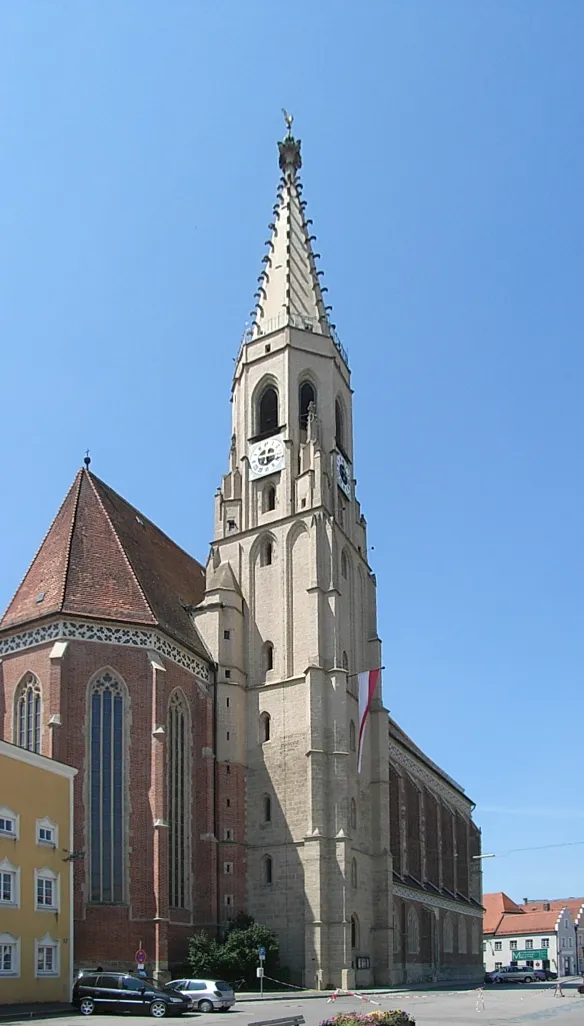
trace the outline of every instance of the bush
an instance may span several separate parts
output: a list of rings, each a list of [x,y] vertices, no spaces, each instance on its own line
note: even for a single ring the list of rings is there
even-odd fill
[[[224,937],[219,941],[201,933],[194,935],[189,942],[188,960],[193,977],[208,978],[215,976],[231,982],[244,978],[247,986],[254,989],[257,987],[258,948],[264,947],[266,955],[264,964],[266,976],[275,976],[279,968],[279,948],[275,934],[267,928],[258,924],[250,917],[242,914],[234,919]]]
[[[319,1026],[415,1026],[415,1020],[406,1012],[402,1010],[391,1010],[383,1011],[379,1010],[364,1014],[353,1012],[341,1013],[321,1022]]]

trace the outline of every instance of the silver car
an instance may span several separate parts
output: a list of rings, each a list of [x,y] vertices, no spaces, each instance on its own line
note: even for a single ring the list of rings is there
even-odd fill
[[[532,968],[528,967],[509,966],[489,972],[485,976],[485,981],[489,983],[497,983],[501,984],[508,983],[531,983],[536,979],[535,972]]]
[[[173,989],[177,990],[188,999],[192,1000],[192,1007],[202,1012],[211,1012],[217,1009],[228,1010],[235,1002],[235,995],[232,987],[226,982],[219,980],[183,979],[178,979],[167,984],[167,989]]]

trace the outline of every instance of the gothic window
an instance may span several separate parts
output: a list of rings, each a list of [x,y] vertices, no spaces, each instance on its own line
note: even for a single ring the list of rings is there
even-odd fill
[[[479,925],[477,920],[473,919],[471,931],[472,954],[479,954]]]
[[[267,566],[272,565],[273,559],[273,543],[270,539],[263,541],[260,552],[260,566]]]
[[[451,913],[447,912],[445,915],[443,925],[443,948],[444,952],[449,954],[453,952],[453,922]]]
[[[413,954],[418,954],[420,949],[419,926],[418,916],[416,911],[413,907],[409,909],[407,923],[407,943],[408,953]]]
[[[352,830],[356,829],[357,823],[357,808],[355,799],[351,797],[350,806],[350,826]]]
[[[263,822],[267,823],[271,822],[271,799],[270,795],[266,794],[263,798]]]
[[[359,925],[357,917],[354,913],[351,917],[351,946],[354,950],[359,947]]]
[[[399,916],[396,908],[394,908],[393,913],[393,950],[395,954],[399,953],[401,949],[401,934]]]
[[[121,903],[124,899],[125,743],[124,704],[122,685],[110,671],[105,671],[92,684],[89,699],[89,738],[90,750],[89,783],[90,807],[89,811],[90,867],[90,901],[101,903]]]
[[[299,391],[299,411],[301,438],[304,440],[306,438],[309,416],[311,408],[316,409],[316,394],[314,388],[310,382],[304,381],[301,385]]]
[[[270,741],[270,716],[267,712],[263,712],[260,717],[260,742],[263,743]]]
[[[337,448],[344,449],[344,419],[342,406],[340,401],[338,398],[335,403],[335,441]]]
[[[39,680],[30,672],[21,683],[17,690],[15,698],[15,741],[20,747],[36,753],[40,753],[41,729],[41,690]]]
[[[278,394],[276,390],[273,386],[268,386],[262,392],[258,402],[257,417],[258,435],[268,435],[277,431],[279,425]]]
[[[272,642],[266,641],[263,647],[263,666],[264,674],[272,670],[274,666],[274,648]]]
[[[354,889],[356,889],[358,885],[357,865],[357,861],[353,857],[351,864],[351,884]]]
[[[188,896],[190,832],[189,829],[189,814],[190,746],[189,713],[185,698],[180,691],[174,691],[170,698],[168,712],[167,750],[168,794],[168,848],[169,904],[175,908],[189,908]]]
[[[356,729],[354,721],[351,720],[349,727],[349,746],[351,751],[354,752],[356,751]]]
[[[348,670],[349,666],[348,660],[348,656],[346,651],[343,651],[342,656],[342,668],[346,670]]]
[[[267,485],[264,489],[262,495],[262,512],[274,511],[276,504],[276,488],[272,485]]]
[[[344,579],[348,579],[349,572],[348,563],[348,559],[347,554],[345,550],[343,550],[341,556],[341,574]]]
[[[467,954],[467,939],[466,920],[465,916],[461,915],[458,918],[458,952],[462,954]]]
[[[272,884],[273,878],[273,862],[271,856],[267,855],[262,859],[262,880],[264,884],[268,885]]]

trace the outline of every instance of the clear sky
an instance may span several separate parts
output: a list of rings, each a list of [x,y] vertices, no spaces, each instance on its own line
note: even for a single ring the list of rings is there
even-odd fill
[[[583,0],[296,0],[296,4],[228,0],[4,0],[0,5],[0,284],[2,498],[0,506],[0,604],[7,604],[90,446],[93,470],[204,562],[212,532],[213,494],[228,463],[232,363],[252,304],[278,178],[276,140],[284,133],[280,107],[291,109],[303,147],[303,181],[339,334],[350,355],[355,393],[355,468],[377,576],[386,704],[401,724],[473,797],[487,852],[584,840],[582,449],[584,10]],[[485,862],[485,890],[504,889],[515,899],[584,893],[584,846],[506,856]]]

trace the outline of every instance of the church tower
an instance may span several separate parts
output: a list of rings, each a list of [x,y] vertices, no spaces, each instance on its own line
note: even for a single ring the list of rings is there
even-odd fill
[[[377,635],[375,580],[368,564],[366,524],[355,494],[351,387],[348,360],[329,318],[300,181],[301,146],[290,130],[279,146],[280,180],[252,327],[244,340],[236,362],[232,392],[232,435],[228,470],[216,496],[214,540],[207,570],[207,596],[194,613],[197,625],[217,659],[216,780],[220,898],[226,918],[244,909],[279,934],[282,965],[289,967],[294,981],[310,986],[352,986],[357,967],[361,985],[389,982],[393,946],[390,941],[392,875],[389,842],[388,717],[377,688],[367,723],[361,771],[357,767],[359,724],[357,673],[381,666],[380,642]]]

